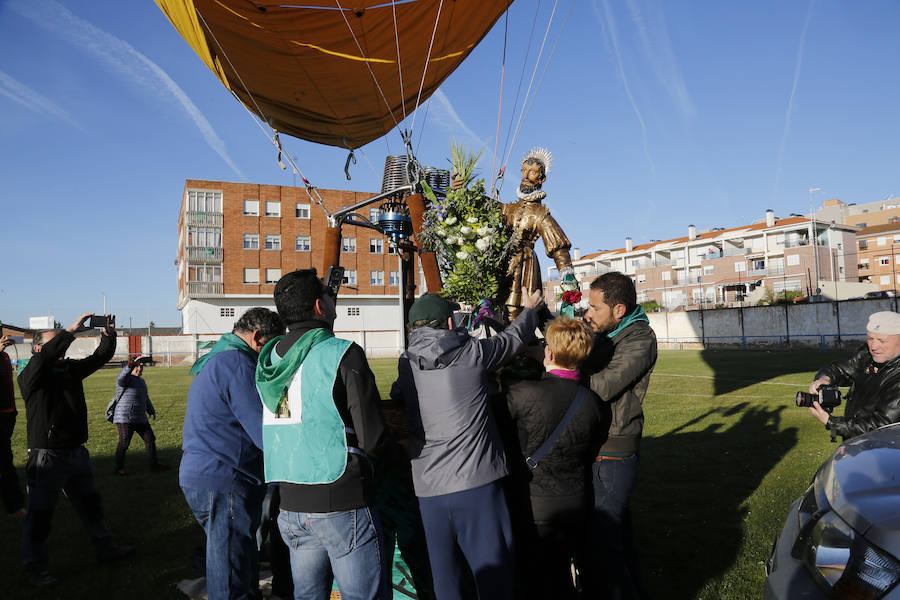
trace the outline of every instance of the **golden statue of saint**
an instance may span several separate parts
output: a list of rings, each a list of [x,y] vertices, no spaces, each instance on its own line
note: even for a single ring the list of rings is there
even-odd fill
[[[510,280],[510,292],[505,303],[510,322],[523,310],[522,286],[531,292],[542,288],[542,282],[539,262],[533,248],[538,238],[542,238],[547,256],[553,259],[561,278],[573,273],[570,255],[571,243],[560,226],[550,214],[549,208],[541,203],[547,194],[541,188],[549,173],[552,160],[550,152],[543,148],[534,148],[522,158],[521,182],[517,190],[518,201],[504,204],[502,210],[505,223],[518,233],[519,239],[511,255],[508,273]]]

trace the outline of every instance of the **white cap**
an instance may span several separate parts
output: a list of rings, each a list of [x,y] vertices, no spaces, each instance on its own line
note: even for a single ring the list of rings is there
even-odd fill
[[[885,335],[900,335],[900,314],[890,311],[881,311],[870,315],[867,326],[867,331],[870,332]]]

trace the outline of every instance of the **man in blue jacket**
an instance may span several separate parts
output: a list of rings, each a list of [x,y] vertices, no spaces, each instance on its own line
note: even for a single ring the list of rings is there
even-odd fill
[[[186,500],[206,534],[206,584],[209,600],[256,598],[258,585],[258,553],[255,534],[260,522],[265,489],[262,452],[262,405],[253,379],[259,352],[268,340],[283,333],[285,327],[276,313],[264,308],[251,308],[236,322],[232,333],[223,335],[210,352],[197,361],[190,371],[196,375],[189,390],[183,433],[183,456],[180,467],[179,480]]]

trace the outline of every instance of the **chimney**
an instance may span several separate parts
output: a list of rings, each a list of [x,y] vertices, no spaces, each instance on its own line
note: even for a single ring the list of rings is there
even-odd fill
[[[631,237],[626,237],[625,240],[625,251],[628,252],[632,252],[633,248],[632,239]]]
[[[695,225],[691,224],[688,229],[688,238],[691,242],[692,241],[696,239],[696,230]]]
[[[580,248],[576,248],[578,247],[572,249],[572,257],[571,255],[572,260],[579,260],[581,257],[581,253]]]
[[[773,227],[775,224],[775,218],[774,213],[771,209],[767,209],[765,215],[766,213],[766,226],[769,227]]]

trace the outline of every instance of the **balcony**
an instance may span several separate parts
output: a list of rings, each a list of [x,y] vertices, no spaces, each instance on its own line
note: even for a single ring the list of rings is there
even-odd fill
[[[223,248],[195,246],[190,246],[186,248],[186,258],[189,263],[208,264],[222,264]]]
[[[747,277],[752,278],[761,277],[767,275],[769,269],[763,268],[759,269],[751,269],[747,271]]]
[[[221,228],[223,225],[223,213],[212,212],[186,211],[186,225],[192,227],[217,227]]]
[[[718,252],[705,254],[700,256],[700,260],[711,260],[726,257],[741,256],[751,254],[752,248],[735,248]]]
[[[801,239],[789,240],[785,240],[783,243],[784,248],[794,248],[798,247],[807,246],[811,244],[808,238],[799,238]]]
[[[187,282],[186,287],[186,292],[188,297],[207,296],[219,296],[223,294],[223,282]]]
[[[700,283],[702,282],[702,276],[690,276],[686,277],[679,277],[674,280],[674,285],[690,285]]]

